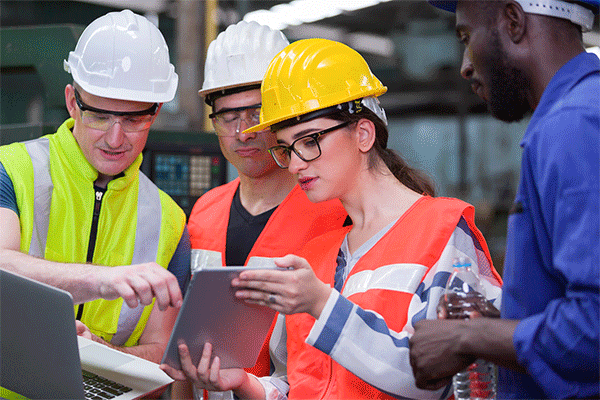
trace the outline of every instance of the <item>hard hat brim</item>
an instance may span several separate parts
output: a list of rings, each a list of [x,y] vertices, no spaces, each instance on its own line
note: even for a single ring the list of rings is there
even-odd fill
[[[451,1],[453,0],[428,0],[429,3],[435,7],[446,11],[452,12],[456,12],[456,10],[457,0]]]
[[[257,80],[259,81],[254,81],[238,83],[212,88],[202,89],[198,91],[198,95],[204,97],[216,92],[225,91],[229,89],[232,89],[247,86],[253,86],[257,85],[261,83],[261,80]]]
[[[335,102],[331,104],[326,103],[320,104],[319,107],[313,107],[311,103],[311,108],[306,108],[295,113],[291,113],[284,116],[260,123],[243,131],[245,133],[252,133],[264,130],[276,124],[289,119],[298,117],[318,110],[323,109],[340,104],[339,102]],[[344,101],[345,102],[372,96],[377,97],[387,92],[387,86],[382,87],[361,93],[360,96],[355,96]]]

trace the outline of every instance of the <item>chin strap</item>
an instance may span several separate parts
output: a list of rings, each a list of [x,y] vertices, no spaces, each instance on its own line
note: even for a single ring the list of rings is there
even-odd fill
[[[514,0],[518,2],[526,13],[530,13],[560,18],[569,20],[573,23],[582,27],[582,32],[587,32],[592,29],[594,20],[594,13],[590,10],[578,4],[557,0]]]

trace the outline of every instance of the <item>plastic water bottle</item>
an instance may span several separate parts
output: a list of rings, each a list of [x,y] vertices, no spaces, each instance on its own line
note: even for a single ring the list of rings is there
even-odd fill
[[[486,299],[484,289],[477,273],[471,269],[471,263],[463,258],[453,260],[453,271],[446,286],[443,302],[440,311],[441,316],[450,319],[466,319],[478,316],[495,317],[499,316],[498,310]],[[478,360],[466,369],[453,377],[454,396],[456,400],[469,399],[496,399],[497,367],[492,363],[482,360]]]

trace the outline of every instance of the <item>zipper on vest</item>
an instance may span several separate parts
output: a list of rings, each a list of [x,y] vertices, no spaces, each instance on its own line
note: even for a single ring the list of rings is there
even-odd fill
[[[95,193],[95,199],[94,210],[91,228],[90,235],[90,239],[88,247],[87,262],[91,263],[93,259],[94,252],[97,235],[98,225],[100,213],[102,202],[103,197],[106,191],[106,189],[94,185]]]
[[[90,233],[90,238],[88,247],[87,258],[87,263],[92,263],[95,247],[97,236],[98,225],[100,213],[102,202],[103,197],[107,189],[94,185],[95,195],[94,209],[92,223]],[[83,313],[84,303],[78,306],[77,320],[81,319]]]

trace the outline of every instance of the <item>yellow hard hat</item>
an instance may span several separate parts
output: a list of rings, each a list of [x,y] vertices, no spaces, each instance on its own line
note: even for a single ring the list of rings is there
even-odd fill
[[[387,88],[375,77],[364,59],[358,52],[339,42],[323,39],[304,39],[292,43],[279,52],[269,64],[261,86],[262,104],[259,124],[244,131],[253,132],[259,131],[285,120],[354,100],[372,96],[378,96],[386,92]]]

